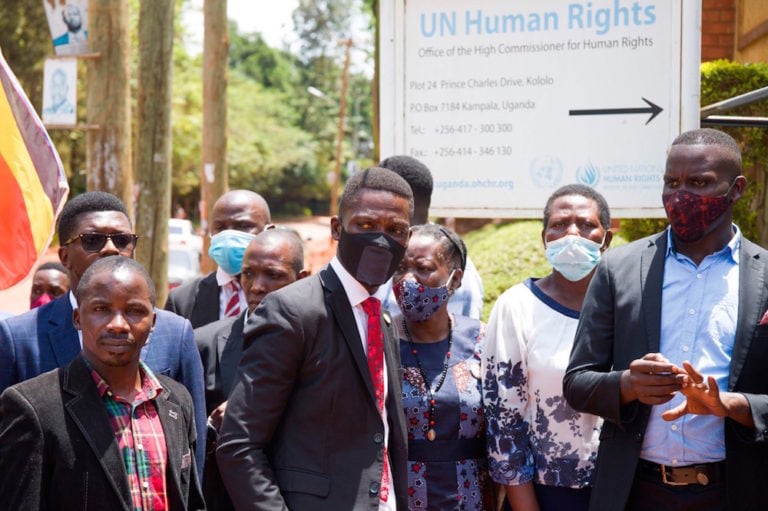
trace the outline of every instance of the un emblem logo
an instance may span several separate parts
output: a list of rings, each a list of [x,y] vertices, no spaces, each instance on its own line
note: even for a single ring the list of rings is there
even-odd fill
[[[576,178],[579,183],[589,186],[594,188],[598,183],[600,179],[600,173],[599,169],[590,162],[587,164],[578,168],[576,172]]]
[[[540,188],[555,188],[561,181],[563,170],[562,162],[559,158],[548,156],[536,157],[530,162],[529,167],[532,179],[535,185]]]

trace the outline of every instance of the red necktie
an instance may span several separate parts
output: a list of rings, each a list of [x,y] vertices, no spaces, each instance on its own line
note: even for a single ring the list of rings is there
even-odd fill
[[[240,313],[240,304],[239,289],[240,287],[236,280],[232,280],[227,284],[232,292],[225,309],[225,317],[237,317]]]
[[[376,297],[370,297],[361,303],[368,317],[367,328],[367,346],[368,364],[375,394],[378,411],[382,414],[384,407],[384,373],[383,369],[384,359],[384,340],[381,328],[381,303]],[[387,449],[385,444],[384,449],[384,457],[385,461],[382,476],[380,498],[384,503],[388,500],[389,482],[387,455]]]

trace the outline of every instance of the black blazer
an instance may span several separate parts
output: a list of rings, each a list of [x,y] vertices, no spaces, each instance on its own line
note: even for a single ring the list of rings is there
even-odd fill
[[[44,510],[131,510],[132,506],[125,466],[105,407],[82,357],[78,356],[70,364],[8,388],[0,397],[0,500],[4,509],[39,511]],[[194,461],[195,433],[192,402],[189,394],[182,385],[162,375],[157,375],[164,389],[155,401],[163,428],[167,449],[166,483],[170,510],[205,509],[200,490]]]
[[[208,415],[223,402],[227,400],[234,383],[238,365],[242,354],[243,342],[244,312],[238,316],[219,320],[194,330],[195,341],[202,360],[205,386],[205,393],[206,411]]]
[[[659,351],[662,286],[667,237],[666,231],[605,253],[592,280],[584,302],[569,365],[564,378],[564,395],[574,409],[605,417],[599,449],[590,509],[597,511],[623,510],[630,492],[651,408],[636,401],[624,407],[620,406],[620,375],[632,361],[650,353]],[[729,419],[725,423],[727,505],[729,510],[768,510],[768,493],[764,488],[768,478],[768,380],[765,376],[768,365],[768,325],[757,325],[768,306],[768,252],[742,237],[739,264],[739,297],[737,326],[727,391],[744,393],[750,404],[756,428],[748,429]]]
[[[296,511],[377,509],[383,464],[384,428],[377,408],[366,357],[347,296],[337,276],[329,266],[316,275],[300,280],[268,295],[251,316],[245,330],[246,345],[224,419],[217,456],[222,476],[237,509],[289,510]],[[388,314],[382,314],[388,391],[386,404],[389,430],[388,448],[398,509],[407,509],[406,436],[401,394],[402,378],[397,337]]]
[[[193,279],[172,290],[165,305],[165,309],[190,320],[193,328],[197,328],[213,322],[219,320],[219,305],[220,290],[216,278],[216,271],[205,276]]]

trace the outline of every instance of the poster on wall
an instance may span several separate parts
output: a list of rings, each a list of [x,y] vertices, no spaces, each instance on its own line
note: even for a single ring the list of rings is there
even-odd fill
[[[431,212],[435,216],[478,217],[539,217],[548,196],[561,185],[580,183],[594,187],[606,197],[616,218],[664,216],[660,198],[666,149],[679,132],[698,127],[700,40],[700,3],[694,0],[414,0],[381,3],[381,157],[404,153],[423,161],[432,171],[435,183]]]
[[[76,55],[86,53],[88,49],[88,0],[43,0],[54,49],[55,55]]]
[[[45,125],[72,126],[76,125],[76,97],[77,75],[77,60],[73,58],[48,58],[44,65],[44,79],[42,117]]]

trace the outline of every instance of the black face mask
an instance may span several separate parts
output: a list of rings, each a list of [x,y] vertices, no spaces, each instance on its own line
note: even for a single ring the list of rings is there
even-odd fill
[[[342,228],[340,232],[337,254],[339,259],[345,268],[357,281],[366,286],[378,286],[385,283],[394,273],[403,258],[406,248],[395,240],[382,232],[351,234],[347,232]]]

